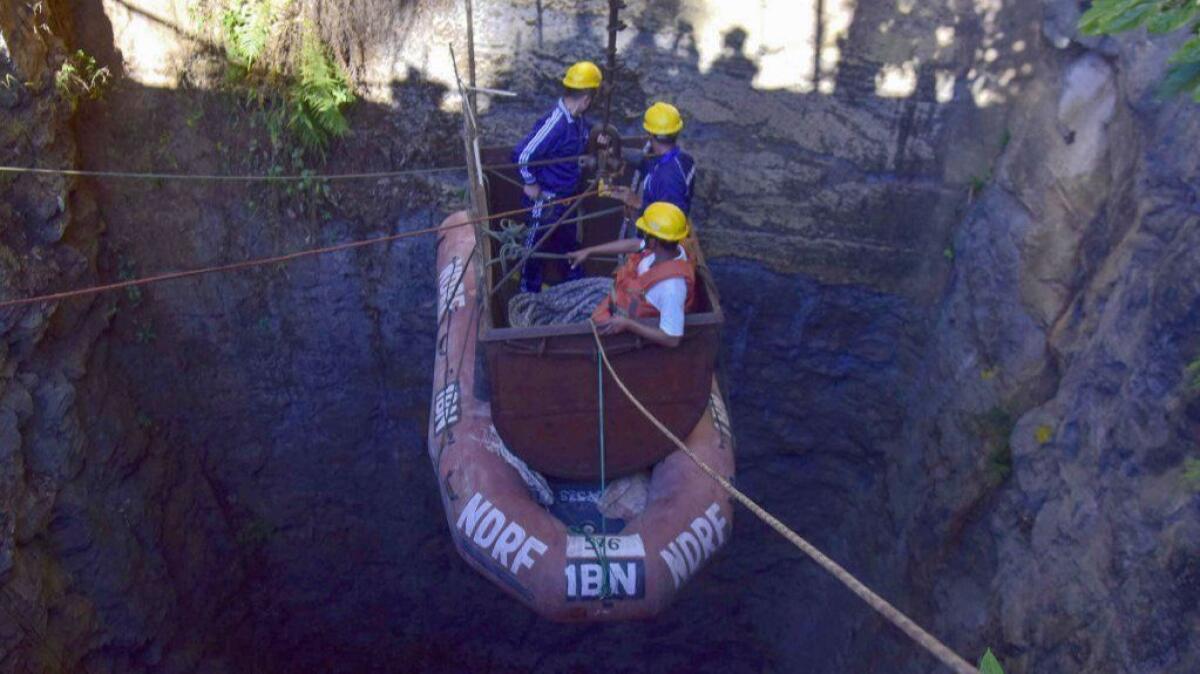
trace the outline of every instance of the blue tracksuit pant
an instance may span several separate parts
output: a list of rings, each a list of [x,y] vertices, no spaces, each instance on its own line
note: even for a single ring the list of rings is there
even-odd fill
[[[523,196],[521,205],[526,208],[533,207],[527,221],[529,228],[525,244],[530,249],[550,231],[551,227],[562,218],[570,206],[570,203],[543,205],[547,202],[562,198],[557,195],[544,191],[536,203]],[[560,271],[562,280],[573,280],[584,277],[582,268],[571,269],[568,260],[549,260],[531,257],[522,268],[521,292],[540,292],[543,281],[543,270],[546,265],[555,265]],[[553,234],[538,247],[537,252],[561,254],[576,250],[579,246],[576,235],[576,222],[560,224]],[[567,218],[572,220],[580,213],[578,208]]]

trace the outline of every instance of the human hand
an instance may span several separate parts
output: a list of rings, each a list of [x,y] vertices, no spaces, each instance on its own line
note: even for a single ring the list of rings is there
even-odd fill
[[[602,335],[606,336],[619,334],[627,330],[631,322],[629,318],[622,316],[614,316],[598,326],[598,332]]]
[[[536,201],[541,195],[542,191],[541,187],[536,183],[523,185],[523,193],[530,199]]]
[[[611,188],[610,193],[611,197],[623,203],[630,208],[637,208],[639,199],[632,189],[627,186],[616,186]]]
[[[590,251],[587,249],[579,249],[581,250],[571,251],[566,254],[572,268],[577,267],[585,262],[590,255]]]

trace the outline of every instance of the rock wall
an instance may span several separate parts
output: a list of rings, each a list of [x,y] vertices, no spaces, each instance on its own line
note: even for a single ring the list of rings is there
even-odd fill
[[[1181,476],[1200,414],[1182,373],[1198,349],[1196,107],[1152,96],[1171,40],[1078,38],[1076,2],[713,2],[629,2],[614,122],[632,132],[646,103],[664,96],[687,116],[686,145],[703,167],[695,216],[729,313],[723,364],[739,446],[739,483],[753,496],[969,658],[991,645],[1011,671],[1189,672],[1197,668],[1199,499]],[[931,671],[934,663],[758,522],[742,516],[732,544],[654,625],[562,626],[543,624],[465,568],[451,548],[423,447],[433,333],[432,241],[418,241],[0,315],[0,668],[5,671],[594,670],[599,645],[607,668],[853,671]],[[34,2],[0,7],[0,30],[14,56],[2,66],[36,85],[0,88],[5,140],[0,163],[211,173],[376,170],[455,163],[461,150],[447,43],[463,40],[460,3],[302,2],[363,95],[351,115],[354,135],[333,145],[323,165],[272,149],[261,110],[220,85],[224,65],[211,31],[177,0],[90,0],[51,4],[50,34],[29,29]],[[0,297],[276,253],[432,224],[461,199],[456,177],[339,183],[326,195],[268,186],[0,178]],[[553,100],[560,71],[575,58],[602,58],[604,3],[525,0],[476,4],[480,84],[518,91],[519,99],[482,98],[489,135],[510,142]],[[49,84],[67,49],[84,48],[118,75],[102,100],[65,108]]]
[[[204,625],[215,614],[229,615],[238,603],[239,563],[227,558],[229,533],[196,457],[176,453],[138,403],[124,372],[112,365],[111,331],[123,308],[121,300],[110,296],[0,310],[0,609],[0,669],[13,672],[136,671],[160,666],[181,671],[195,668],[204,636],[192,632],[191,620]],[[74,168],[79,160],[77,137],[88,130],[81,111],[55,87],[55,75],[76,45],[71,9],[60,3],[6,3],[0,22],[8,46],[0,61],[4,132],[0,161],[6,165]],[[3,178],[0,270],[6,300],[97,282],[105,225],[92,189],[73,178],[22,175]],[[206,602],[188,601],[209,592]]]
[[[1196,565],[1200,502],[1183,473],[1184,459],[1196,455],[1196,398],[1183,374],[1198,349],[1194,331],[1200,311],[1194,256],[1187,253],[1198,239],[1196,134],[1200,111],[1187,101],[1157,101],[1153,88],[1175,43],[1135,37],[1084,45],[1068,32],[1030,103],[1022,106],[1012,141],[999,164],[997,185],[987,190],[956,235],[957,260],[921,381],[933,400],[917,408],[910,434],[915,447],[933,437],[941,441],[898,467],[901,480],[917,480],[929,489],[924,499],[907,499],[909,545],[917,550],[941,550],[934,557],[914,555],[912,571],[935,591],[929,605],[946,620],[978,625],[1003,641],[1018,671],[1191,671],[1200,657],[1196,635]],[[1012,474],[999,488],[979,479],[979,458],[960,451],[978,440],[977,419],[989,409],[1003,409],[1009,420]],[[979,597],[975,607],[962,607],[961,595]],[[1056,35],[1051,11],[1045,32]]]

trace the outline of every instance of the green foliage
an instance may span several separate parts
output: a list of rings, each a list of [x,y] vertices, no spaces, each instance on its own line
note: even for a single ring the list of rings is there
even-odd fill
[[[1012,455],[1011,446],[1007,443],[993,449],[989,456],[987,470],[992,482],[997,483],[1001,483],[1008,479],[1012,471]]]
[[[1187,386],[1192,393],[1200,393],[1200,357],[1198,357],[1190,362],[1186,369]]]
[[[112,77],[108,68],[99,66],[94,58],[81,49],[66,59],[55,76],[55,86],[60,97],[67,102],[73,111],[77,106],[80,99],[86,98],[92,100],[99,100]]]
[[[132,261],[122,256],[118,263],[118,278],[122,281],[128,281],[136,278],[136,270]],[[130,305],[136,308],[141,302],[143,298],[143,294],[142,289],[138,286],[129,286],[125,288],[126,295]]]
[[[203,108],[198,107],[186,116],[185,121],[188,128],[196,128],[203,117],[204,113]]]
[[[232,0],[221,15],[221,25],[223,31],[226,51],[231,61],[247,69],[252,68],[257,59],[263,54],[271,37],[273,17],[271,0]]]
[[[153,342],[158,338],[151,323],[147,322],[143,323],[137,321],[136,326],[135,338],[138,344],[148,344]]]
[[[996,406],[975,419],[981,437],[985,442],[989,451],[986,469],[991,482],[998,484],[1005,481],[1012,473],[1012,450],[1009,441],[1016,423],[1014,416],[1007,408]]]
[[[981,658],[979,662],[978,668],[981,674],[1004,674],[1004,671],[999,661],[992,652],[990,648],[987,648],[984,654]]]
[[[983,191],[992,180],[992,175],[990,169],[987,173],[980,175],[972,175],[969,182],[969,197],[973,198]]]
[[[237,533],[236,538],[238,545],[250,551],[254,551],[262,547],[269,542],[274,533],[274,528],[264,520],[255,518],[242,526]]]
[[[326,47],[310,27],[305,31],[295,80],[289,89],[288,127],[307,148],[323,152],[332,138],[344,136],[350,129],[349,124],[343,113],[345,107],[354,102],[355,97],[340,67],[332,60]]]
[[[1182,477],[1185,486],[1191,491],[1200,492],[1200,459],[1194,458],[1187,458],[1184,463]]]
[[[276,30],[277,26],[291,25],[292,21],[283,16],[291,0],[225,0],[220,14],[222,38],[228,58],[225,79],[228,86],[245,92],[247,103],[257,104],[264,112],[273,147],[280,148],[285,137],[296,140],[306,149],[324,153],[331,141],[348,133],[351,126],[343,113],[356,99],[347,78],[312,25],[305,25],[303,31]],[[279,43],[300,37],[299,48],[287,48]],[[290,62],[280,62],[277,57],[285,53],[294,54]]]
[[[1016,421],[1011,411],[1004,407],[998,405],[991,408],[979,418],[982,433],[985,438],[992,441],[1000,441],[1007,442],[1015,425]]]
[[[1160,94],[1167,97],[1185,93],[1200,103],[1200,3],[1195,0],[1095,0],[1089,10],[1080,18],[1079,29],[1086,35],[1115,34],[1144,26],[1150,33],[1163,34],[1186,28],[1193,36],[1171,56],[1168,72],[1161,86]]]

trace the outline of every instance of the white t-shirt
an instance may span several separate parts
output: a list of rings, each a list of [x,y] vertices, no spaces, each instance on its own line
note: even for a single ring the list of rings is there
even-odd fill
[[[680,337],[684,334],[685,306],[687,295],[686,281],[680,277],[663,280],[651,287],[646,293],[646,300],[660,312],[659,328],[668,336]],[[640,276],[648,272],[655,260],[656,255],[652,254],[642,259],[638,266],[638,275]],[[679,254],[675,260],[688,260],[684,247],[679,245]]]

